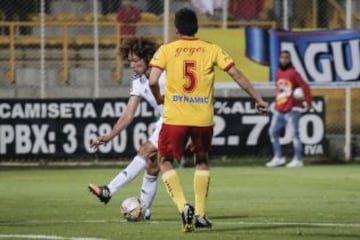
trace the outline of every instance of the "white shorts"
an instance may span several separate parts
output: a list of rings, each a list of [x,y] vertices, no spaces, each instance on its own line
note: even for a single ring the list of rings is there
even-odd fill
[[[163,123],[163,119],[162,117],[158,119],[158,120],[155,124],[155,129],[151,136],[150,136],[148,140],[156,147],[157,150],[158,146],[158,143],[160,131]]]

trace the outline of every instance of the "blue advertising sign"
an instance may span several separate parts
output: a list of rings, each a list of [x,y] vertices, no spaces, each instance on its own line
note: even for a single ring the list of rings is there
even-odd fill
[[[339,30],[298,32],[271,30],[266,30],[255,27],[250,27],[246,29],[246,56],[259,64],[270,65],[271,81],[275,81],[275,76],[278,65],[280,51],[285,50],[289,51],[291,54],[293,65],[303,78],[310,82],[324,83],[337,82],[345,82],[360,81],[360,31],[350,30]]]

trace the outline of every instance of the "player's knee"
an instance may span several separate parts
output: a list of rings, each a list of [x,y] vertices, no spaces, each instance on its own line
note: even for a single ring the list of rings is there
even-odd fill
[[[200,153],[196,153],[195,156],[195,165],[208,165],[208,154],[206,152],[202,152]]]
[[[281,130],[282,129],[271,128],[269,131],[269,133],[270,137],[271,137],[275,138],[280,136]]]
[[[295,131],[293,136],[295,140],[296,139],[300,139],[300,132],[299,131]]]
[[[141,146],[138,152],[138,155],[142,156],[145,160],[153,159],[155,155],[155,159],[156,157],[156,149],[152,144],[151,142],[147,141]]]
[[[162,172],[165,172],[169,170],[173,169],[173,160],[174,160],[172,156],[161,156],[157,159],[159,160],[158,163]]]
[[[171,165],[174,159],[173,157],[169,155],[164,155],[166,156],[160,156],[159,159],[159,164],[165,164],[170,163]]]
[[[275,128],[273,124],[271,124],[268,130],[268,132],[269,136],[273,136],[275,131]]]
[[[158,163],[157,165],[157,161],[149,161],[146,169],[147,174],[154,176],[157,176],[159,173],[160,169]]]

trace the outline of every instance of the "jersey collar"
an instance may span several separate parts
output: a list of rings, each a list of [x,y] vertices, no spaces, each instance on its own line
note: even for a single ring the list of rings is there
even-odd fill
[[[192,41],[193,40],[198,40],[198,38],[196,37],[195,37],[184,36],[180,37],[180,40]]]

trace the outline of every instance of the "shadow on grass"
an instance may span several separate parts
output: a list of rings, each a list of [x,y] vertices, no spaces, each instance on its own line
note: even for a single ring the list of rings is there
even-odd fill
[[[216,220],[239,220],[246,219],[250,217],[249,215],[214,215],[216,216],[211,215],[209,217],[211,221]],[[156,221],[165,222],[170,221],[174,221],[174,217],[172,216],[168,217],[154,218],[152,220]],[[180,223],[180,218],[179,218],[175,220],[179,220]]]
[[[216,215],[214,216],[210,216],[210,219],[213,220],[228,220],[241,219],[245,219],[251,217],[248,215],[225,215],[225,216],[223,215],[219,216],[221,215],[216,216]]]

